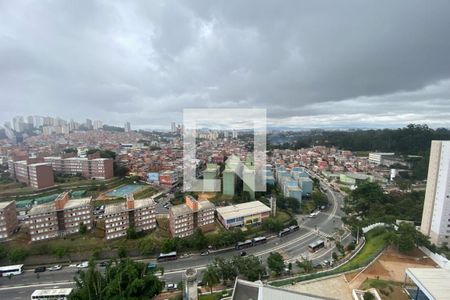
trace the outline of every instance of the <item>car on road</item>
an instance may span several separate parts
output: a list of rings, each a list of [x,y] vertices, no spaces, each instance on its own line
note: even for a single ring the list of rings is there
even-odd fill
[[[210,254],[208,250],[206,250],[200,253],[201,256],[206,256]]]
[[[39,273],[44,272],[46,271],[46,267],[44,266],[38,266],[40,267],[36,267],[34,271],[34,273]]]
[[[247,255],[247,252],[245,251],[241,251],[240,254],[241,257],[243,257]]]
[[[51,271],[57,271],[62,269],[62,265],[54,265],[56,266],[49,267],[48,270]]]
[[[108,265],[109,264],[105,261],[101,262],[97,265],[100,267],[107,267]]]
[[[177,289],[177,284],[175,283],[171,283],[167,284],[167,289],[168,291],[172,291]]]
[[[76,265],[76,267],[80,269],[84,268],[88,268],[89,264],[89,262],[87,261],[83,262],[82,262]]]

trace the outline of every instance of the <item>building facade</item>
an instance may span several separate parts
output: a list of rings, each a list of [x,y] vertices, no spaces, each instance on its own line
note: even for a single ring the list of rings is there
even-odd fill
[[[185,204],[173,206],[169,209],[169,226],[172,237],[185,237],[193,234],[194,230],[198,228],[204,232],[210,231],[214,229],[214,223],[215,205],[209,201],[205,200],[197,200],[191,196],[187,195],[185,198]]]
[[[14,232],[17,227],[18,223],[15,201],[11,201],[9,202],[0,202],[0,240],[5,239],[11,236]]]
[[[51,164],[54,171],[59,173],[66,174],[74,175],[81,174],[83,177],[93,179],[108,179],[114,177],[113,164],[113,160],[110,158],[99,158],[73,157],[65,158],[59,157],[44,157],[44,162]]]
[[[84,224],[89,231],[92,227],[93,217],[93,212],[91,204],[91,198],[74,199],[70,200],[69,197],[69,192],[64,192],[57,197],[54,202],[33,206],[27,215],[27,219],[26,223],[29,228],[29,232],[32,242],[37,241],[55,238],[61,236],[77,233],[81,225]]]
[[[428,173],[426,191],[422,218],[421,229],[422,233],[430,237],[431,242],[441,246],[445,242],[450,243],[450,141],[432,141],[431,147]]]
[[[129,195],[126,202],[108,205],[105,208],[104,218],[105,222],[105,239],[109,240],[126,236],[129,228],[134,227],[137,232],[148,231],[156,228],[156,217],[155,202],[150,198],[138,200],[134,200],[133,196]]]
[[[224,207],[220,207],[216,209],[218,219],[225,228],[229,229],[233,227],[240,227],[249,225],[250,226],[260,224],[267,218],[270,217],[271,209],[259,201],[253,201]]]
[[[11,177],[15,179],[19,182],[23,183],[36,189],[42,189],[50,187],[54,185],[54,180],[53,171],[51,165],[47,163],[38,162],[38,159],[31,159],[27,160],[14,161],[12,160],[8,161],[8,170]]]

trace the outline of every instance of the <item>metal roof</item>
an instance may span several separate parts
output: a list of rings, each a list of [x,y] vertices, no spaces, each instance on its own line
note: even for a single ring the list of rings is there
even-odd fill
[[[407,276],[413,281],[430,300],[438,300],[449,299],[450,291],[450,270],[437,268],[407,268],[406,271]]]
[[[271,209],[259,201],[253,201],[245,203],[216,208],[217,213],[221,215],[225,219],[247,216],[263,213],[272,211]]]

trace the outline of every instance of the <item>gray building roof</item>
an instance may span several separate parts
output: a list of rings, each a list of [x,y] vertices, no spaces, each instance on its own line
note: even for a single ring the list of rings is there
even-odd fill
[[[406,268],[406,274],[420,289],[430,300],[440,300],[449,299],[450,295],[450,270],[445,269],[433,268]]]
[[[267,285],[264,285],[261,281],[257,281],[253,282],[239,279],[236,279],[234,288],[231,300],[271,300],[275,299],[292,300],[324,300],[330,298],[325,298],[283,289]]]

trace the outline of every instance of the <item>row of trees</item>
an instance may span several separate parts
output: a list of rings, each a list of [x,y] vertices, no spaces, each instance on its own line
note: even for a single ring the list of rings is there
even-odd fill
[[[69,298],[71,300],[78,300],[93,299],[100,300],[104,299],[119,300],[151,299],[163,290],[164,284],[152,272],[148,271],[145,263],[136,262],[130,259],[125,259],[117,261],[111,261],[106,268],[106,272],[101,272],[96,269],[93,261],[90,262],[87,271],[81,271],[79,275],[75,279],[76,287]]]
[[[347,224],[358,226],[365,226],[372,223],[379,222],[383,222],[394,223],[397,219],[408,220],[420,223],[423,206],[424,192],[401,193],[395,194],[385,194],[383,190],[377,183],[366,182],[361,184],[347,197],[345,210],[348,216],[343,219]]]
[[[138,241],[138,248],[142,255],[150,255],[154,254],[159,250],[162,252],[180,251],[193,250],[202,250],[206,248],[210,245],[215,248],[220,248],[234,245],[239,241],[244,241],[247,236],[239,229],[226,230],[228,231],[223,230],[216,233],[205,236],[201,230],[196,230],[193,235],[185,238],[172,238],[159,241],[150,235],[144,237]]]
[[[373,151],[394,152],[404,154],[420,154],[428,151],[432,140],[446,140],[450,139],[450,130],[444,128],[434,129],[429,128],[426,124],[410,124],[404,128],[394,129],[382,129],[347,131],[312,131],[308,133],[288,133],[290,142],[286,143],[285,147],[291,148],[300,148],[315,145],[335,146],[341,149],[348,149],[354,151]]]
[[[235,280],[236,277],[245,278],[251,281],[259,280],[266,272],[265,268],[260,260],[256,257],[251,255],[243,257],[239,256],[234,256],[232,259],[216,258],[212,264],[208,265],[203,275],[203,281],[206,286],[210,288],[211,292],[213,287],[221,282],[225,285]]]

